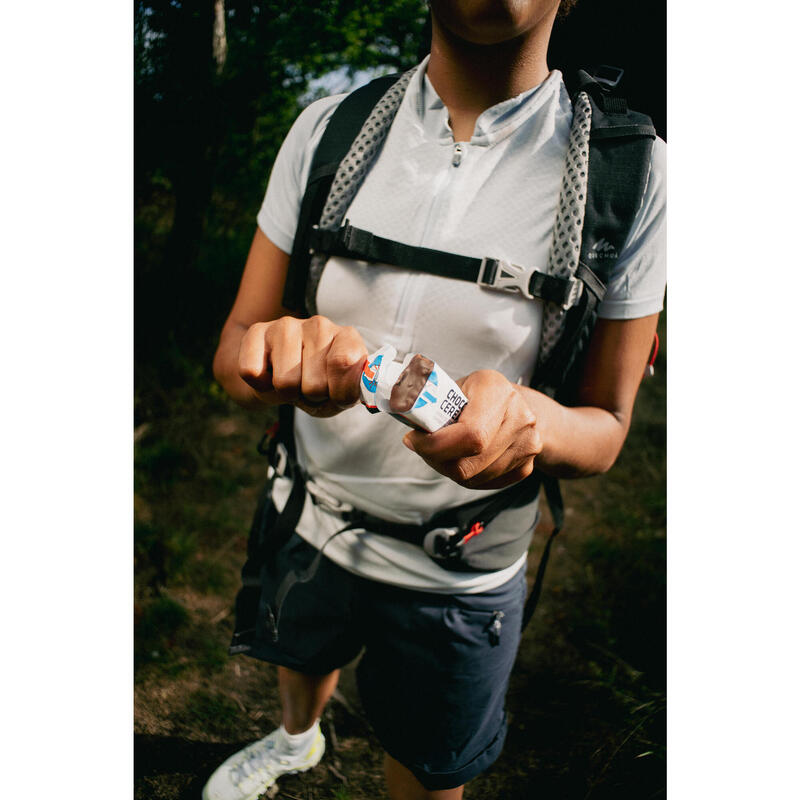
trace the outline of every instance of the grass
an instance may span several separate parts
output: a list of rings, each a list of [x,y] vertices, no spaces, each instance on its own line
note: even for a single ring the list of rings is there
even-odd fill
[[[222,693],[201,689],[191,693],[182,708],[172,714],[180,725],[190,727],[199,727],[213,735],[225,737],[235,736],[238,728],[241,711],[235,702]]]

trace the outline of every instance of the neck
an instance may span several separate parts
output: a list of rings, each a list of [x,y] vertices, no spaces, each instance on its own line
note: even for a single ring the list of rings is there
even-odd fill
[[[499,44],[481,45],[461,39],[441,25],[434,15],[433,23],[431,53],[427,71],[428,78],[450,113],[450,123],[456,141],[466,141],[471,138],[477,118],[487,108],[539,85],[549,74],[546,57],[553,19],[544,19],[527,33]]]

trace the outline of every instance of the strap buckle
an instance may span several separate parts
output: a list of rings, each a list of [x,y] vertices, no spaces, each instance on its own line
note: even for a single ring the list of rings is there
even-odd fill
[[[583,282],[571,275],[567,280],[567,282],[569,289],[564,300],[561,304],[561,308],[566,311],[573,307],[581,297],[583,288]]]
[[[309,479],[306,482],[306,489],[313,502],[317,505],[334,514],[342,516],[355,510],[351,504],[341,501],[334,497]]]
[[[466,542],[484,532],[484,524],[478,521],[472,524],[468,532],[465,528],[452,527],[446,528],[434,528],[425,535],[423,542],[423,549],[431,557],[449,559],[455,557]]]
[[[345,249],[349,249],[351,247],[353,234],[354,229],[349,220],[350,219],[345,219],[336,233],[338,241]]]
[[[518,292],[528,299],[533,299],[529,286],[532,276],[535,271],[535,267],[523,267],[504,260],[486,257],[482,259],[477,279],[477,283],[483,287],[512,292]]]
[[[539,271],[533,267],[522,267],[500,259],[482,258],[477,283],[483,287],[512,292],[518,292],[528,299],[538,298],[555,303],[566,311],[573,307],[581,297],[584,283],[573,275],[566,278],[553,276]]]
[[[328,255],[335,255],[343,250],[347,251],[351,249],[357,231],[346,218],[341,226],[335,229],[325,229],[316,224],[312,226],[308,236],[310,245],[309,252],[312,256],[318,253]]]
[[[276,477],[285,477],[287,472],[287,468],[289,461],[288,451],[285,445],[281,442],[276,442],[274,452],[273,460],[268,469],[268,476],[271,478]]]
[[[460,540],[453,541],[460,532],[458,528],[436,528],[429,531],[425,536],[423,542],[423,549],[430,556],[436,558],[451,558],[456,554],[458,545]]]
[[[573,307],[581,297],[583,289],[583,281],[573,275],[566,277],[560,277],[534,271],[529,288],[534,296],[559,306],[565,311]]]

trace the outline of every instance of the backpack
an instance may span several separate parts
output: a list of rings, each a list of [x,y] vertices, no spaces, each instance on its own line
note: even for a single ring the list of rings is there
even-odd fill
[[[302,203],[283,296],[283,307],[304,314],[315,313],[315,294],[324,260],[333,255],[415,269],[446,277],[475,281],[490,289],[520,292],[529,298],[539,298],[558,310],[559,329],[546,358],[537,365],[530,385],[567,405],[575,399],[586,349],[616,256],[621,253],[644,193],[656,131],[649,117],[629,109],[625,100],[614,92],[623,71],[603,66],[594,75],[580,70],[570,92],[577,113],[577,102],[590,112],[590,127],[587,119],[588,171],[581,195],[586,201],[575,273],[564,277],[522,268],[490,258],[471,258],[387,240],[351,226],[347,220],[333,225],[337,205],[346,209],[373,161],[350,163],[345,180],[340,177],[352,151],[367,151],[370,158],[378,153],[412,73],[379,77],[345,97],[332,115],[314,155]],[[536,470],[528,478],[490,497],[438,513],[424,526],[392,524],[357,510],[342,516],[346,530],[362,527],[421,545],[438,564],[452,570],[494,570],[513,563],[531,542],[519,533],[519,513],[510,529],[496,524],[479,548],[476,539],[504,511],[523,510],[535,500],[543,486],[554,521],[523,616],[523,628],[535,611],[552,542],[564,523],[563,502],[557,480]],[[251,536],[253,552],[281,547],[295,529],[305,498],[305,481],[295,457],[292,405],[279,406],[279,422],[259,443],[259,451],[269,456],[273,475],[291,474],[294,488],[281,514],[265,523],[255,521]],[[305,574],[289,573],[272,604],[262,605],[274,639],[283,598],[294,583],[312,579],[322,555],[323,547]],[[262,507],[269,493],[269,486],[262,495]]]

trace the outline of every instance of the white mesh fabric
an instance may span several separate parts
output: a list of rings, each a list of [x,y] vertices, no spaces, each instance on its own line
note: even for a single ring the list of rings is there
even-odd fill
[[[349,207],[379,151],[384,141],[410,81],[418,67],[414,67],[402,75],[386,92],[374,107],[338,168],[321,214],[319,225],[323,230],[338,230]],[[326,254],[314,254],[311,260],[306,291],[306,305],[310,314],[317,314],[316,301],[317,288],[327,258]]]
[[[584,221],[589,160],[589,138],[591,123],[591,105],[585,92],[580,92],[574,103],[574,110],[557,214],[548,262],[548,273],[560,277],[571,277],[577,269],[581,247],[582,232]],[[552,351],[562,332],[567,312],[555,303],[545,303],[542,332],[538,363],[543,364]]]

